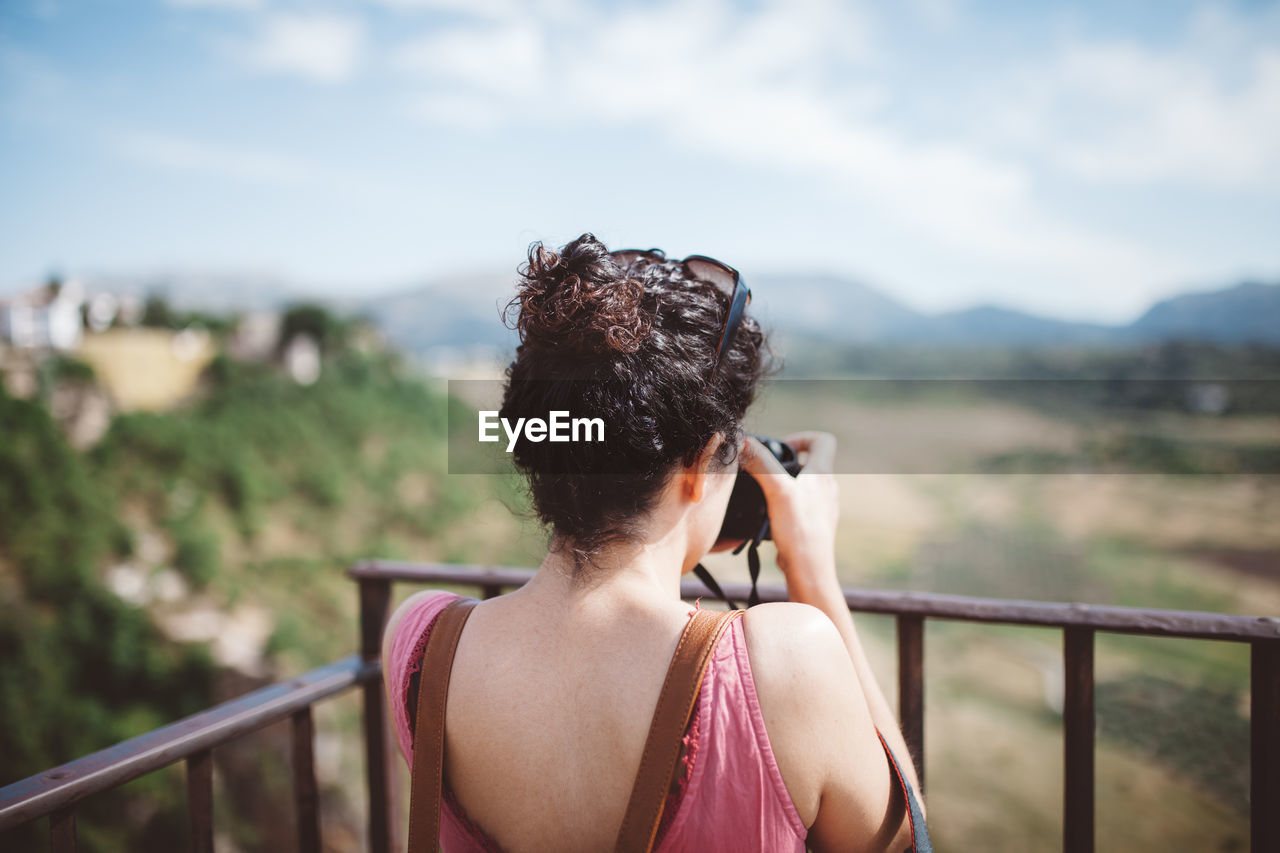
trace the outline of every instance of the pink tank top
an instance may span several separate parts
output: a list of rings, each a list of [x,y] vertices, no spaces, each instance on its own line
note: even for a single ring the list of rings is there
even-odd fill
[[[654,850],[659,852],[702,851],[709,853],[745,853],[749,851],[804,851],[807,832],[787,791],[768,740],[750,668],[741,619],[734,620],[719,641],[705,675],[686,739],[684,783],[668,800]],[[405,761],[412,766],[412,732],[407,703],[410,677],[417,672],[434,617],[458,595],[442,592],[424,597],[405,615],[395,631],[384,672],[389,684],[396,686],[391,704],[395,732]],[[446,784],[441,817],[441,846],[444,853],[501,852],[501,848],[469,819]]]

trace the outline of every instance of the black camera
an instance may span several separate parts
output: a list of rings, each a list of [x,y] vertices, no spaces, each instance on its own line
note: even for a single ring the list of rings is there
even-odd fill
[[[739,469],[733,488],[717,541],[758,540],[771,539],[765,497],[757,480],[748,472]],[[753,436],[773,454],[792,477],[797,476],[802,467],[795,449],[779,439],[761,436]]]

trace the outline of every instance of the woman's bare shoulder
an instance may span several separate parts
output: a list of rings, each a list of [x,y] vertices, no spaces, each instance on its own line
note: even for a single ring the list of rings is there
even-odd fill
[[[808,843],[813,849],[827,851],[883,848],[885,839],[901,821],[902,814],[893,801],[888,766],[853,662],[835,625],[818,609],[805,604],[783,603],[753,607],[744,618],[744,632],[761,711],[780,772],[804,825],[812,830]]]
[[[817,817],[819,805],[831,771],[832,749],[840,749],[847,739],[848,709],[866,705],[851,659],[831,619],[816,608],[806,604],[785,602],[764,604],[751,608],[743,618],[748,657],[766,731],[785,784],[804,825],[810,826]]]
[[[768,681],[802,682],[817,689],[818,685],[812,685],[813,678],[837,670],[852,669],[852,664],[836,627],[822,611],[808,604],[789,602],[758,604],[743,615],[744,634],[753,671],[759,689],[761,677]]]

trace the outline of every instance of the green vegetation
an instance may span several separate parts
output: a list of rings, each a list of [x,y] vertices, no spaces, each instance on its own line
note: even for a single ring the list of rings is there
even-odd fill
[[[174,567],[197,589],[203,589],[217,576],[221,561],[221,551],[220,540],[215,532],[195,521],[183,521],[173,525],[171,530],[175,544],[175,551],[173,559]]]
[[[322,352],[329,354],[341,352],[347,348],[353,335],[355,323],[345,319],[337,317],[322,306],[314,304],[300,304],[292,307],[282,316],[280,340],[282,347],[298,334],[306,334],[315,339]]]
[[[92,366],[84,362],[64,354],[57,354],[47,359],[42,365],[47,379],[51,381],[62,381],[92,383],[95,379],[95,372]]]
[[[140,324],[147,327],[167,329],[181,329],[191,326],[201,327],[217,334],[226,334],[234,325],[238,317],[203,311],[180,311],[172,308],[164,295],[152,294],[145,299]]]
[[[7,783],[207,707],[212,700],[212,666],[204,648],[169,643],[153,626],[145,613],[115,598],[97,579],[103,562],[127,556],[129,536],[117,518],[112,492],[99,480],[91,463],[68,447],[45,410],[35,403],[11,399],[0,389],[0,573],[0,720],[0,783]],[[182,802],[173,787],[158,777],[146,780],[129,794],[116,792],[89,800],[80,814],[81,840],[86,850],[121,850],[140,837],[180,845],[181,835],[166,835],[165,827]],[[154,808],[154,816],[125,832],[118,819],[125,799],[145,798]],[[10,849],[36,849],[45,827],[29,826],[16,832]]]
[[[1100,732],[1105,737],[1114,739],[1156,763],[1162,764],[1195,780],[1244,817],[1248,813],[1250,733],[1248,720],[1240,714],[1239,694],[1198,684],[1191,685],[1148,674],[1136,674],[1126,679],[1098,684],[1096,701]]]
[[[487,501],[519,507],[520,493],[499,477],[471,477],[444,489],[446,402],[391,354],[354,352],[347,323],[309,308],[288,314],[298,331],[322,329],[326,361],[319,381],[299,387],[270,364],[242,364],[221,357],[209,367],[199,399],[172,413],[120,413],[92,451],[71,449],[41,402],[12,399],[0,392],[0,671],[0,786],[110,745],[264,684],[350,653],[355,646],[355,588],[341,571],[357,559],[373,556],[431,559],[444,556],[527,561],[531,541],[508,516],[501,536],[477,527],[470,518]],[[267,674],[251,678],[215,665],[210,646],[173,641],[148,606],[129,603],[106,588],[111,567],[126,567],[152,589],[160,571],[171,567],[187,584],[183,598],[163,605],[169,612],[204,601],[225,613],[246,605],[267,613],[271,622],[263,651]],[[180,765],[84,803],[77,815],[82,850],[180,849],[186,844],[183,785]],[[289,811],[288,752],[270,732],[214,753],[221,784],[253,795],[219,797],[218,824],[244,849],[277,849],[282,843],[271,815]],[[3,849],[38,849],[48,828],[41,820],[0,837]],[[59,381],[92,381],[71,359],[53,361],[50,375]],[[157,303],[152,320],[166,319]],[[359,746],[354,729],[343,736]]]

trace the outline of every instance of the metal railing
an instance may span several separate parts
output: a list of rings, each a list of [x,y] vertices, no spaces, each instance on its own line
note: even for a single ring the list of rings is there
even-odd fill
[[[302,850],[319,851],[319,817],[313,755],[312,705],[359,684],[378,686],[381,673],[379,663],[353,655],[288,681],[274,684],[0,789],[0,832],[48,814],[53,851],[75,851],[75,804],[87,796],[117,787],[143,775],[184,760],[187,766],[188,804],[192,851],[211,851],[213,846],[211,749],[287,717],[292,721],[294,786],[298,838]]]
[[[363,692],[365,752],[369,802],[368,844],[372,853],[383,853],[401,845],[394,749],[383,701],[380,655],[382,631],[388,620],[392,582],[478,587],[487,599],[524,584],[533,573],[518,569],[377,561],[358,564],[348,572],[360,587],[360,653],[279,684],[263,688],[180,721],[0,789],[0,831],[48,815],[54,853],[76,850],[74,805],[84,798],[179,761],[186,761],[191,849],[200,853],[213,850],[211,749],[285,717],[292,719],[295,814],[299,849],[308,853],[321,850],[313,751],[312,704],[358,686]],[[1091,853],[1094,848],[1094,640],[1097,632],[1219,640],[1249,644],[1251,652],[1251,849],[1256,853],[1280,850],[1280,618],[991,599],[934,594],[844,589],[846,603],[852,611],[894,615],[897,628],[899,710],[904,733],[924,787],[924,624],[926,619],[1036,626],[1064,631],[1064,790],[1063,849],[1069,853]],[[786,601],[784,587],[761,586],[761,601]],[[690,599],[707,593],[699,582],[690,578],[682,583],[682,595]],[[723,584],[729,597],[746,598],[746,584]]]

